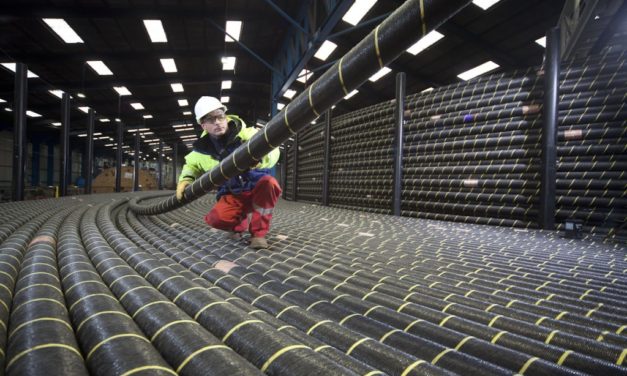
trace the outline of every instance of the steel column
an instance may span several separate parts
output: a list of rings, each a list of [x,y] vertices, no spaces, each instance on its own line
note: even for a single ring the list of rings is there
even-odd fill
[[[164,144],[162,140],[159,141],[158,154],[158,190],[163,190],[164,183],[163,180],[163,148]]]
[[[178,143],[173,144],[173,166],[172,179],[173,187],[177,187],[177,180],[178,174],[177,176],[178,158]]]
[[[68,183],[70,179],[70,126],[71,128],[70,119],[71,107],[70,109],[71,99],[69,93],[62,93],[61,110],[62,124],[60,144],[61,146],[60,175],[59,184],[60,188],[59,192],[61,197],[66,196]]]
[[[120,120],[117,123],[117,140],[116,159],[115,182],[115,192],[121,192],[121,180],[122,168],[123,148],[122,150],[123,142],[123,124]]]
[[[559,28],[555,27],[547,31],[546,44],[546,54],[544,64],[545,83],[544,94],[542,142],[541,173],[540,205],[539,218],[539,225],[542,229],[553,230],[555,225],[556,168],[556,149],[558,113],[559,79],[560,51]]]
[[[133,186],[133,191],[139,191],[139,174],[140,152],[140,132],[136,130],[135,134],[134,147],[134,163]]]
[[[13,150],[12,183],[13,181],[12,198],[15,201],[20,201],[24,199],[24,181],[26,130],[26,116],[28,87],[27,78],[27,66],[22,63],[17,63],[14,84],[15,100],[14,109]]]
[[[85,194],[91,194],[92,192],[93,169],[94,149],[94,143],[93,138],[94,130],[95,114],[94,110],[90,108],[88,112],[88,127],[86,146],[87,154],[85,159],[86,165],[84,169],[85,173]]]
[[[331,110],[327,110],[325,113],[325,133],[324,148],[323,171],[322,194],[321,200],[323,206],[329,206],[329,188],[330,170],[331,148]]]
[[[395,136],[393,149],[394,151],[394,170],[393,193],[393,215],[400,216],[401,212],[402,173],[403,151],[403,143],[404,109],[406,82],[406,77],[404,72],[399,72],[396,76],[396,97],[394,114],[395,122]]]

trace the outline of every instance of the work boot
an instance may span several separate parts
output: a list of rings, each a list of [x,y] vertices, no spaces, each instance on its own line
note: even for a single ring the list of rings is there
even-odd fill
[[[251,237],[250,240],[250,247],[256,249],[266,249],[268,248],[268,244],[265,238],[266,237]]]
[[[228,238],[234,240],[240,240],[242,237],[242,233],[240,232],[229,231]]]

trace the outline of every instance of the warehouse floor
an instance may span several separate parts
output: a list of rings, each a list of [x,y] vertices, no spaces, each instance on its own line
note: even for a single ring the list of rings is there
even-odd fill
[[[232,240],[205,225],[202,218],[213,200],[207,196],[172,212],[154,216],[137,216],[129,211],[127,198],[148,196],[155,193],[97,195],[2,204],[0,208],[0,298],[0,354],[4,359],[6,374],[103,374],[136,374],[237,375],[265,373],[275,375],[407,375],[430,374],[497,375],[505,374],[552,375],[592,374],[603,375],[627,374],[625,358],[627,354],[627,254],[624,246],[561,238],[557,233],[379,215],[281,200],[275,211],[268,250],[252,251],[244,240]],[[159,197],[142,203],[158,202]]]

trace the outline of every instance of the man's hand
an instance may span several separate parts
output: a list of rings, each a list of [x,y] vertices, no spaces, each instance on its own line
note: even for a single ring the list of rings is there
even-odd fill
[[[191,182],[187,180],[183,180],[178,183],[176,191],[176,197],[180,202],[183,198],[183,194],[186,187],[191,184]]]

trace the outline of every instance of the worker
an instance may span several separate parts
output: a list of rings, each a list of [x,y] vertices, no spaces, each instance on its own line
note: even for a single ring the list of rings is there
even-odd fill
[[[219,187],[215,205],[204,219],[209,226],[229,232],[230,239],[241,239],[243,232],[250,230],[250,247],[257,249],[269,248],[265,236],[269,230],[273,209],[281,193],[281,189],[275,178],[270,174],[270,170],[278,161],[280,153],[278,149],[274,149],[248,170],[230,179]],[[180,175],[176,193],[177,200],[181,200],[186,186],[204,173],[218,166],[219,162],[231,154],[234,150],[247,141],[256,133],[258,129],[247,127],[242,119],[235,115],[226,114],[227,107],[214,97],[203,96],[195,104],[195,115],[197,123],[202,127],[203,131],[200,137],[193,145],[193,149],[185,158],[185,164]]]

